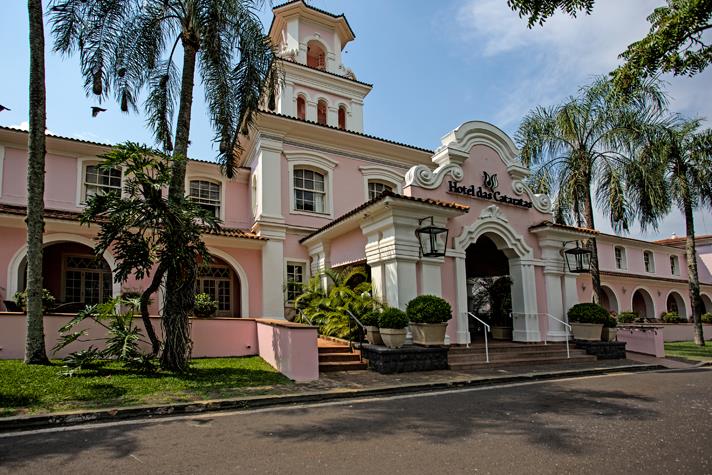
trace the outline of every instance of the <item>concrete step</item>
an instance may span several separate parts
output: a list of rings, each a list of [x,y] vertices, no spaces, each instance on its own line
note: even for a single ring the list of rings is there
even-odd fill
[[[360,356],[358,352],[354,352],[352,353],[323,353],[319,355],[319,364],[333,362],[339,362],[360,361]]]
[[[490,358],[499,360],[502,359],[523,359],[528,358],[555,357],[566,358],[567,354],[565,349],[563,350],[533,351],[503,352],[490,352]],[[461,353],[457,354],[449,354],[447,358],[451,361],[466,361],[472,359],[479,360],[484,359],[486,355],[484,351],[480,353],[473,353],[465,354]],[[578,355],[586,355],[586,351],[572,349],[570,352],[571,356]]]
[[[449,364],[451,370],[463,370],[482,369],[498,367],[517,366],[529,365],[534,366],[538,365],[553,364],[581,363],[585,362],[588,363],[596,361],[596,357],[591,355],[572,355],[571,358],[562,358],[558,357],[546,358],[511,359],[499,361],[492,360],[488,363],[484,361],[476,362],[454,362]]]
[[[565,344],[559,343],[551,343],[547,345],[542,343],[523,344],[519,343],[513,343],[503,344],[499,343],[494,345],[489,345],[489,349],[490,353],[499,352],[522,351],[533,351],[542,349],[544,350],[553,349],[565,349],[566,348]],[[448,354],[470,353],[485,352],[485,344],[474,344],[469,347],[451,347]],[[569,348],[574,348],[573,342]]]
[[[322,372],[349,371],[366,370],[368,366],[366,362],[354,361],[356,362],[339,362],[319,363],[319,371]]]
[[[352,351],[349,346],[337,345],[330,345],[328,346],[318,346],[318,353],[321,354],[346,353],[351,353]]]

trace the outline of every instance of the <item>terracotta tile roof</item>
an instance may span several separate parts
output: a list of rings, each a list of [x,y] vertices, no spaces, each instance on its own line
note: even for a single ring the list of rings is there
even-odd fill
[[[343,133],[359,136],[399,146],[424,152],[432,155],[434,152],[433,150],[420,147],[399,142],[371,135],[344,129],[311,121],[290,116],[279,113],[266,110],[262,110],[261,114],[269,115],[286,119],[315,126],[333,130]]]
[[[591,235],[597,235],[600,233],[597,231],[592,229],[572,226],[564,225],[547,220],[535,225],[529,227],[530,230],[544,228],[553,228],[583,233]]]
[[[343,18],[352,35],[355,39],[356,36],[348,21],[343,13],[337,15],[327,11],[320,9],[308,4],[302,0],[293,0],[274,6],[272,9],[273,12],[281,8],[294,4],[299,3],[303,3],[305,7],[309,9],[319,13],[324,14],[335,19]],[[271,24],[269,30],[271,31],[272,26]],[[272,22],[274,24],[274,16]]]
[[[675,236],[677,237],[663,239],[652,241],[652,242],[663,245],[675,245],[687,242],[686,241],[686,236]],[[695,241],[699,241],[703,240],[712,239],[712,235],[695,235]]]
[[[369,207],[389,197],[401,200],[422,203],[460,211],[464,212],[468,212],[471,207],[453,202],[447,202],[426,198],[421,198],[397,194],[390,191],[385,191],[378,196],[364,203],[339,217],[308,235],[300,239],[300,244],[312,237],[317,235]]]
[[[296,61],[284,58],[278,58],[282,61],[297,65],[304,68],[311,70],[317,71],[333,76],[363,85],[370,87],[373,87],[373,84],[361,81],[344,76],[328,71],[317,68],[297,62]]]
[[[218,231],[207,231],[207,234],[243,239],[247,239],[267,241],[267,239],[245,230],[238,228],[221,227]],[[44,214],[45,219],[54,219],[66,221],[74,221],[79,222],[81,214],[77,212],[49,209],[45,209]],[[0,203],[0,214],[25,216],[27,208],[23,206],[4,204]]]

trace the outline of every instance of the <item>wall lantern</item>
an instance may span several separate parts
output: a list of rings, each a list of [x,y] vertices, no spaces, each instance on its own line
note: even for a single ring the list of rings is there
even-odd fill
[[[419,241],[421,257],[445,257],[448,235],[448,229],[434,225],[434,218],[431,216],[419,220],[419,226],[415,232]],[[423,226],[423,222],[429,220],[431,224]]]
[[[580,248],[579,241],[575,241],[577,246],[574,248],[566,249],[564,252],[566,263],[570,272],[575,273],[588,273],[590,270],[590,263],[592,252],[590,249]],[[572,241],[564,242],[564,247],[565,245]]]

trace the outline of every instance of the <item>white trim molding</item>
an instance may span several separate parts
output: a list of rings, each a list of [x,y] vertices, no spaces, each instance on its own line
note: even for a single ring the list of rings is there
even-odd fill
[[[222,260],[228,264],[236,274],[239,280],[240,288],[240,318],[246,318],[250,316],[249,309],[249,280],[247,274],[244,269],[234,257],[225,251],[212,247],[208,247],[208,252],[212,255]]]
[[[367,165],[365,166],[360,166],[359,169],[363,176],[364,199],[367,201],[369,198],[369,193],[368,186],[371,181],[383,183],[391,186],[396,193],[401,194],[402,192],[404,178],[401,174],[387,167],[375,165]]]
[[[218,217],[223,223],[225,222],[226,204],[226,193],[228,180],[223,176],[208,175],[203,173],[195,172],[186,172],[185,183],[186,197],[190,197],[190,181],[205,181],[220,185],[220,208]]]
[[[308,151],[285,151],[284,153],[288,162],[288,180],[289,200],[290,206],[289,210],[290,214],[301,214],[319,217],[330,218],[334,218],[333,193],[333,170],[338,166],[338,162],[320,154]],[[294,186],[294,170],[301,167],[314,170],[320,173],[324,174],[326,195],[324,203],[325,209],[323,213],[305,211],[296,209]]]

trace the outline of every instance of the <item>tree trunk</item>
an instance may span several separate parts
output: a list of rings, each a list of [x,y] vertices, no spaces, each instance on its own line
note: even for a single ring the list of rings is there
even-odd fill
[[[593,296],[596,303],[600,303],[602,301],[603,291],[601,285],[596,239],[592,237],[588,242],[588,247],[591,252],[590,267],[590,272],[592,280],[593,292]],[[586,222],[586,226],[590,229],[595,229],[594,217],[592,200],[589,185],[585,195],[584,210]]]
[[[44,221],[44,196],[46,106],[43,15],[42,0],[28,0],[30,57],[29,98],[29,129],[28,148],[29,152],[27,181],[28,199],[26,223],[27,227],[27,320],[25,364],[48,364],[48,360],[45,347],[42,298],[43,290],[42,266]]]
[[[695,344],[701,346],[705,346],[701,317],[704,306],[701,298],[696,257],[695,235],[693,210],[691,202],[688,198],[684,198],[684,211],[686,223],[686,255],[688,271],[688,277],[691,306],[691,312],[693,317],[694,339]]]
[[[152,355],[156,356],[160,353],[161,342],[157,337],[149,316],[148,303],[151,295],[157,291],[165,274],[165,267],[160,264],[159,265],[150,285],[142,294],[140,298],[140,310],[145,329],[152,346]]]
[[[194,305],[195,282],[197,263],[182,261],[168,267],[166,279],[166,288],[162,321],[164,332],[164,345],[161,357],[161,367],[166,370],[180,372],[188,370],[192,343],[190,339],[189,314]],[[177,122],[174,154],[179,160],[174,162],[169,190],[169,201],[177,201],[185,196],[185,183],[194,81],[198,43],[185,33],[182,42],[184,52],[179,111]],[[179,242],[172,244],[179,247]]]

